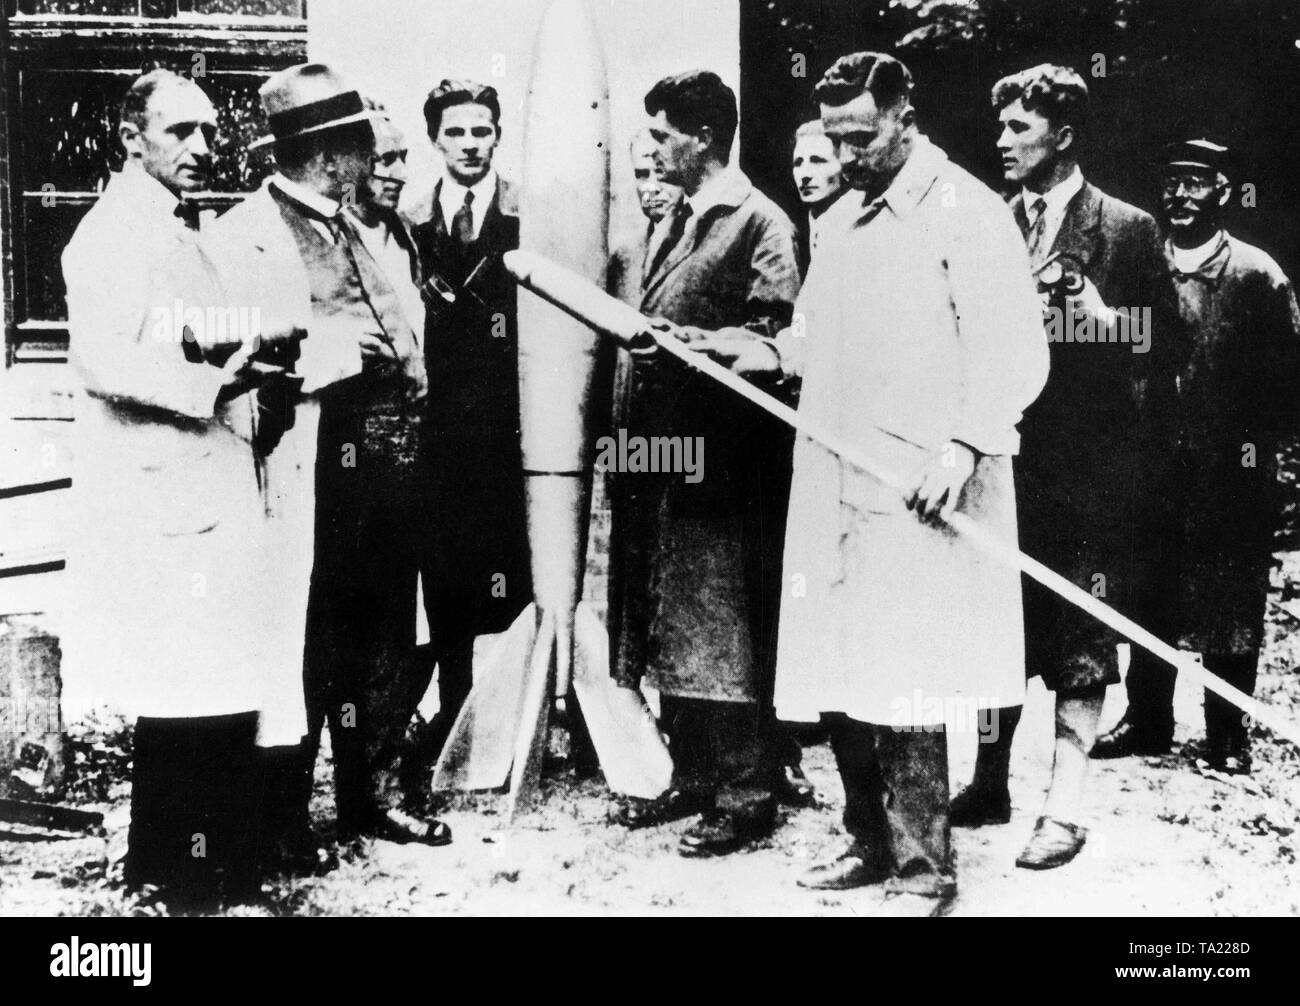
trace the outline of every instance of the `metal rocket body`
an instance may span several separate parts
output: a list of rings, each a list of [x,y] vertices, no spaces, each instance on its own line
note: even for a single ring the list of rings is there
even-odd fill
[[[638,796],[655,797],[669,786],[673,764],[640,693],[618,687],[609,677],[608,639],[598,617],[579,602],[585,558],[592,473],[590,410],[600,334],[529,290],[521,288],[517,307],[521,439],[535,603],[522,613],[484,665],[445,745],[433,778],[436,789],[493,789],[510,780],[508,817],[513,820],[536,790],[554,697],[570,715],[581,713],[611,789]],[[607,265],[610,135],[608,86],[601,42],[584,0],[554,0],[545,14],[536,41],[526,105],[520,207],[520,246],[599,284]]]
[[[520,290],[518,308],[521,433],[535,597],[541,617],[556,621],[557,696],[567,693],[571,676],[573,619],[580,592],[590,492],[589,408],[599,335],[530,292]],[[546,13],[536,41],[526,109],[520,212],[520,246],[537,252],[598,283],[607,265],[610,128],[608,85],[601,43],[582,0],[556,0]]]

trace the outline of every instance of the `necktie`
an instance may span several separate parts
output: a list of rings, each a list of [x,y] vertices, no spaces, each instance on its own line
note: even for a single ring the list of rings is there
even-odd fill
[[[181,199],[177,204],[173,212],[174,216],[183,222],[187,229],[194,231],[199,230],[200,224],[199,208],[196,203]]]
[[[683,237],[687,222],[693,213],[689,203],[682,201],[678,205],[663,241],[655,251],[652,260],[643,275],[643,287],[668,258],[672,251]]]
[[[1026,233],[1026,241],[1031,262],[1035,267],[1040,262],[1042,254],[1045,250],[1042,246],[1046,227],[1046,202],[1040,195],[1031,205],[1030,209],[1033,215],[1032,221]]]
[[[462,249],[473,242],[473,213],[472,206],[474,199],[474,194],[471,190],[467,190],[463,204],[456,212],[452,221],[451,234]]]

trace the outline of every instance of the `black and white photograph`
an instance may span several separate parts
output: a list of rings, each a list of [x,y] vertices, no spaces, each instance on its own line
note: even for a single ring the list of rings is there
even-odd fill
[[[79,921],[136,917],[745,917],[1112,919],[1085,978],[1239,981],[1261,965],[1235,920],[1300,916],[1300,170],[1300,4],[1269,0],[5,0],[0,45],[0,185],[4,345],[0,382],[0,918]],[[111,945],[65,925],[25,965],[34,975],[152,980],[116,922]]]

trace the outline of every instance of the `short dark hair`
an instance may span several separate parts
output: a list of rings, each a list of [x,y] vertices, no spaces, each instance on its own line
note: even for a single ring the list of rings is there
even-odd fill
[[[443,113],[447,108],[462,104],[481,104],[488,108],[491,114],[493,125],[499,129],[500,105],[497,91],[491,86],[464,79],[444,79],[430,92],[422,108],[429,136],[436,136],[440,128]]]
[[[849,103],[864,92],[870,92],[879,108],[891,108],[910,100],[913,84],[912,74],[902,62],[885,53],[866,51],[843,55],[826,71],[814,88],[813,97],[819,104],[838,106]]]
[[[992,106],[998,111],[1019,99],[1026,110],[1041,114],[1055,127],[1068,125],[1081,132],[1087,125],[1090,101],[1088,88],[1082,76],[1069,67],[1044,63],[999,79],[992,88]]]
[[[120,122],[130,122],[142,131],[147,123],[149,105],[155,93],[162,87],[177,86],[199,87],[196,83],[188,78],[164,68],[157,68],[146,73],[136,79],[127,90],[120,104]]]
[[[697,135],[705,126],[711,130],[716,146],[724,161],[728,161],[739,121],[735,92],[714,72],[703,70],[695,70],[666,77],[657,82],[645,96],[644,105],[647,114],[654,117],[662,110],[673,128]]]

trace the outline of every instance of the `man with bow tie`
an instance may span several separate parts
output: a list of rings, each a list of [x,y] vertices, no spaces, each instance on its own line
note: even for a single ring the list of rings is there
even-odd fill
[[[270,643],[279,598],[261,561],[271,533],[259,493],[252,392],[262,380],[252,361],[257,347],[292,344],[296,330],[292,321],[234,311],[208,254],[190,196],[210,182],[217,118],[212,102],[193,81],[159,68],[132,82],[123,100],[119,132],[127,160],[80,223],[63,254],[73,366],[86,385],[76,404],[73,532],[68,563],[74,601],[63,634],[65,696],[83,692],[85,706],[109,703],[135,719],[130,828],[124,878],[133,889],[151,885],[170,907],[211,907],[218,899],[243,900],[259,896],[257,806],[260,766],[254,741],[270,739],[278,723],[288,723],[293,741],[302,730],[301,639],[297,659]],[[217,315],[241,323],[208,327]]]

